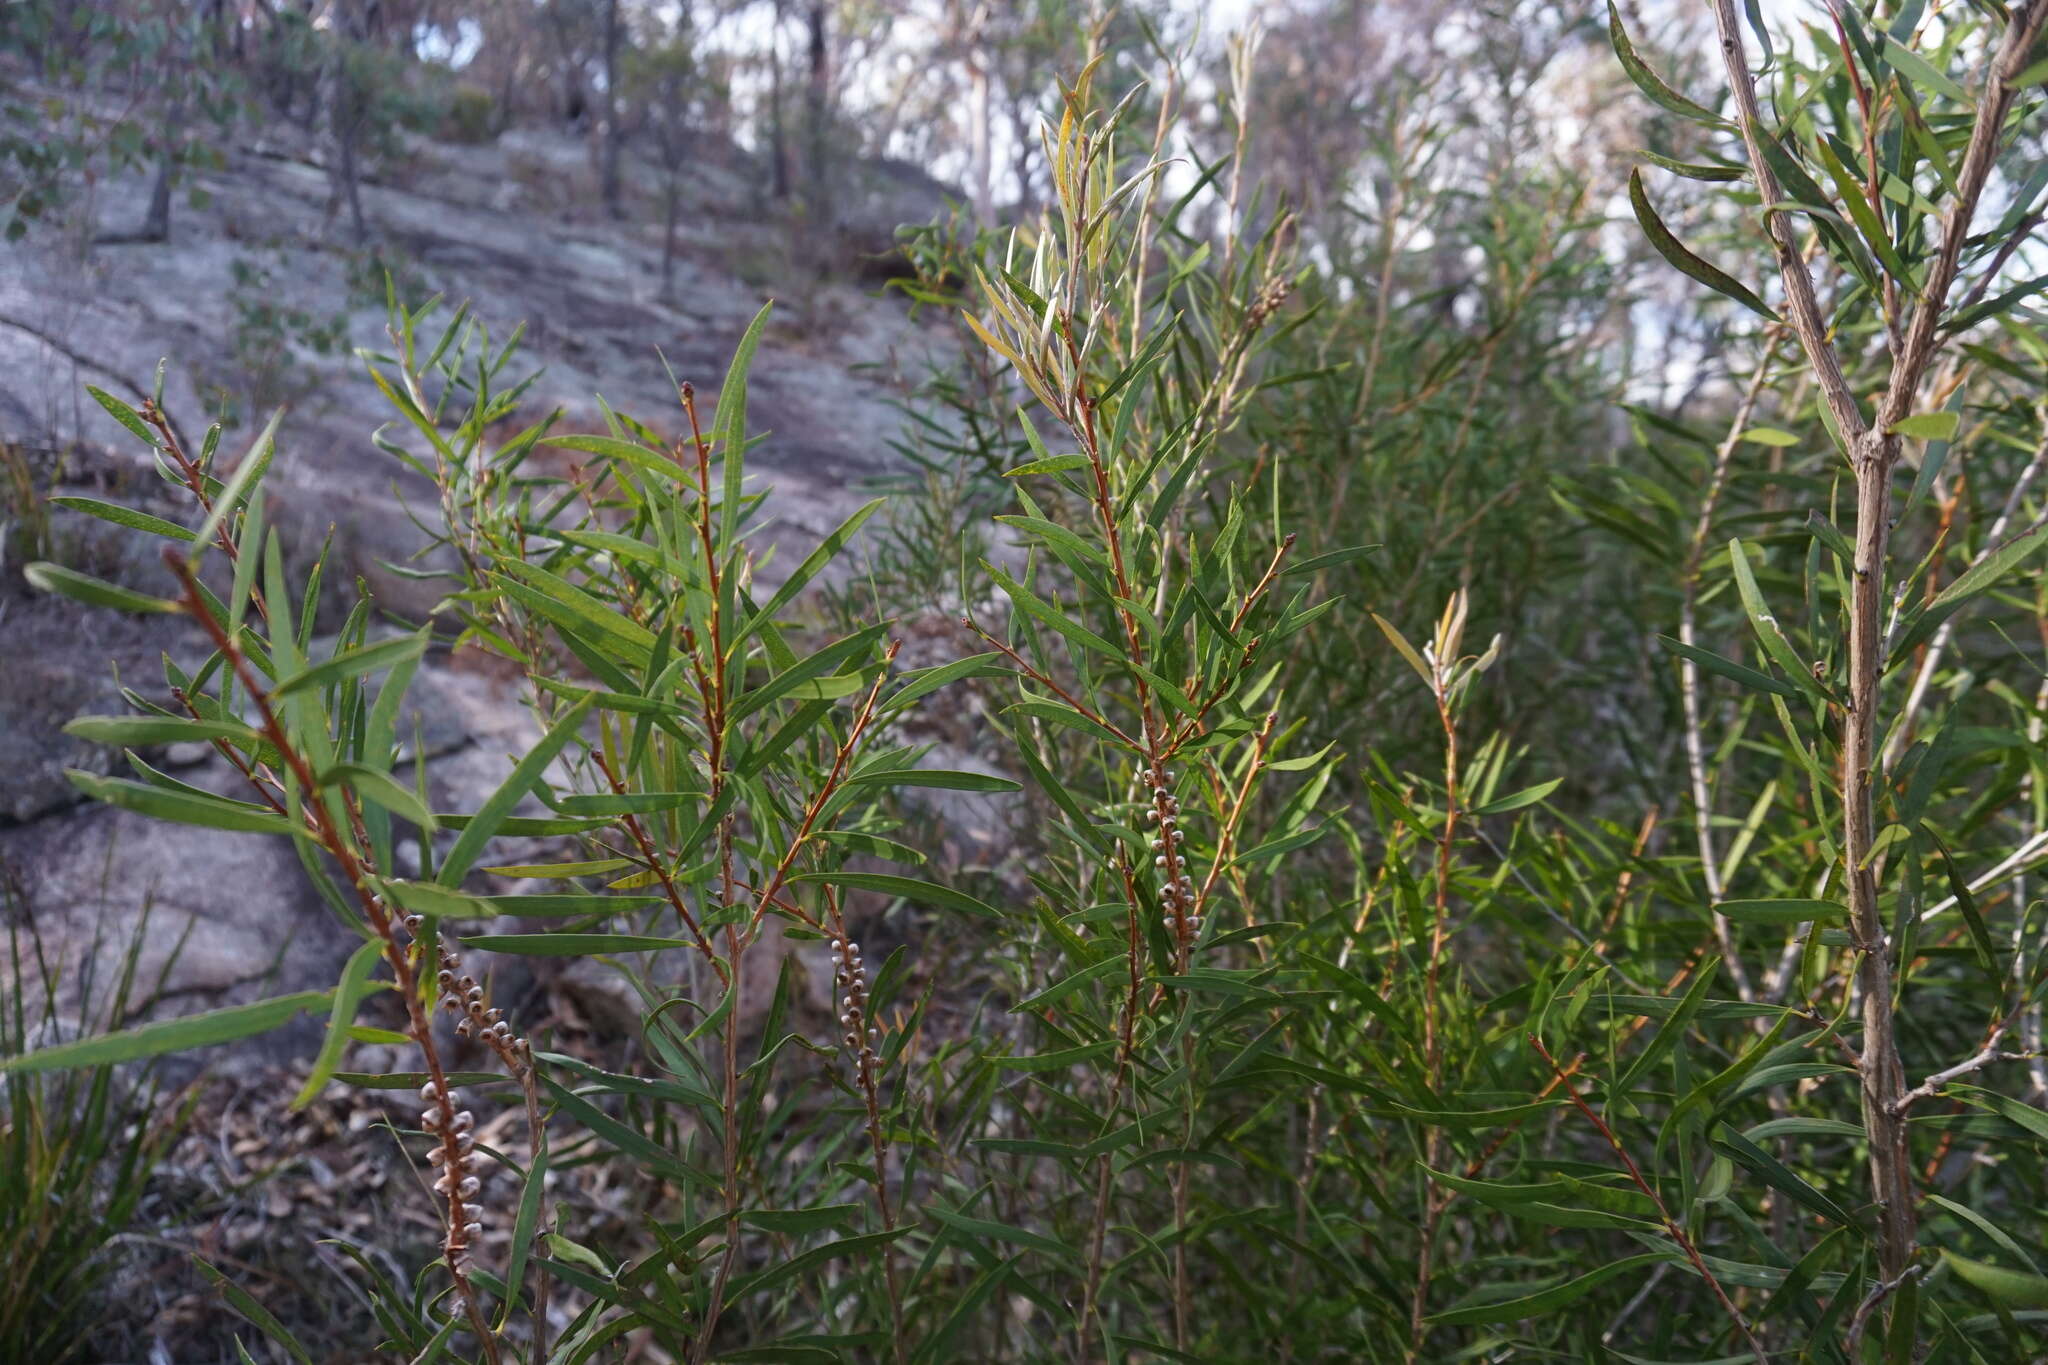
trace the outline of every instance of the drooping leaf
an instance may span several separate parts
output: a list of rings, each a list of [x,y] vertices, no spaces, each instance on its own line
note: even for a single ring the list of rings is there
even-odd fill
[[[1778,316],[1744,285],[1686,248],[1661,220],[1648,200],[1639,169],[1632,169],[1629,184],[1629,197],[1636,216],[1652,245],[1668,262],[1688,276],[1743,305],[1760,316],[1777,322]]]
[[[1612,0],[1608,0],[1609,30],[1610,42],[1625,72],[1633,83],[1655,104],[1689,119],[1708,124],[1719,124],[1723,122],[1717,115],[1674,90],[1659,77],[1638,54],[1625,30],[1619,13]]]

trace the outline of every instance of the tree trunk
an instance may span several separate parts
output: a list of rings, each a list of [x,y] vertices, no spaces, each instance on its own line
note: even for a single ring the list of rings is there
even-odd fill
[[[780,44],[783,16],[782,6],[779,0],[775,9],[769,49],[770,79],[770,151],[772,196],[778,200],[787,199],[790,190],[784,110],[783,76]]]
[[[808,79],[806,89],[807,180],[806,196],[810,204],[810,217],[817,227],[830,227],[833,220],[829,151],[830,73],[828,33],[829,0],[812,0],[808,16]]]
[[[618,57],[621,35],[619,0],[606,0],[604,28],[604,90],[600,152],[601,197],[610,216],[616,219],[622,216],[620,174],[620,136],[617,93]]]
[[[967,65],[969,80],[968,118],[971,164],[970,186],[977,226],[991,226],[994,219],[991,119],[991,84],[988,67],[988,56],[978,24],[968,38]]]
[[[664,198],[664,245],[660,297],[665,301],[672,300],[673,269],[676,252],[676,233],[678,218],[679,188],[679,170],[672,164],[667,171]]]
[[[160,155],[146,215],[139,239],[146,242],[159,243],[168,241],[170,229],[171,191],[175,172],[176,155],[174,146],[167,146]]]
[[[360,36],[359,15],[354,5],[343,3],[336,5],[336,20],[327,70],[329,90],[328,110],[331,134],[334,144],[334,160],[330,172],[332,200],[344,201],[348,209],[353,243],[359,247],[365,243],[368,234],[359,191],[358,151],[364,102],[348,68],[349,48]]]

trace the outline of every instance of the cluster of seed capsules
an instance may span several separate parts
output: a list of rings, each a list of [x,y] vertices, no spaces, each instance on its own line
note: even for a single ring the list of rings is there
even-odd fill
[[[1156,867],[1164,884],[1161,891],[1162,925],[1182,947],[1199,934],[1201,928],[1194,883],[1187,871],[1187,860],[1182,851],[1184,838],[1178,826],[1180,803],[1171,791],[1173,772],[1157,766],[1143,774],[1140,780],[1150,789],[1152,800],[1148,818],[1158,827],[1150,842]]]
[[[458,1091],[449,1086],[446,1103],[453,1114],[444,1126],[436,1085],[431,1080],[420,1087],[420,1098],[430,1106],[421,1113],[421,1127],[442,1134],[443,1142],[428,1153],[428,1161],[442,1171],[432,1188],[447,1200],[452,1214],[446,1250],[451,1269],[459,1276],[468,1272],[471,1253],[483,1230],[483,1206],[477,1202],[481,1182],[475,1171],[473,1115],[468,1109],[454,1110]]]
[[[873,1070],[878,1058],[874,1045],[879,1038],[879,1028],[868,1023],[868,991],[866,971],[859,946],[843,936],[832,941],[836,988],[840,993],[840,1022],[845,1030],[842,1040],[854,1058],[864,1084],[871,1082]]]
[[[457,1107],[457,1091],[451,1085],[443,1102],[432,1079],[420,1087],[420,1099],[429,1106],[421,1114],[421,1128],[441,1135],[443,1142],[428,1153],[430,1163],[443,1170],[432,1188],[448,1202],[450,1214],[446,1251],[451,1269],[460,1277],[468,1272],[473,1250],[483,1231],[483,1207],[477,1200],[481,1183],[475,1167],[473,1113]],[[516,1077],[530,1066],[530,1048],[526,1040],[516,1035],[500,1008],[486,1006],[482,984],[461,969],[460,959],[446,946],[436,944],[441,1008],[458,1017],[454,1028],[459,1037],[478,1039],[491,1049]],[[402,922],[418,947],[424,919],[418,914],[407,914]]]

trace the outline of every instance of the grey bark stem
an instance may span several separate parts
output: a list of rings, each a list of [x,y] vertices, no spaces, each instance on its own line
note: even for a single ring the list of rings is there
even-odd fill
[[[1788,317],[1802,344],[1855,474],[1858,510],[1850,608],[1849,693],[1842,734],[1841,785],[1850,936],[1860,954],[1856,972],[1863,1030],[1859,1073],[1877,1216],[1880,1282],[1901,1286],[1914,1265],[1917,1214],[1906,1123],[1898,1105],[1906,1090],[1893,1017],[1895,972],[1878,902],[1872,770],[1880,730],[1879,699],[1884,660],[1884,577],[1891,513],[1890,481],[1900,442],[1888,429],[1910,413],[1927,365],[1935,353],[1937,332],[1977,202],[1993,164],[2017,75],[2048,13],[2048,0],[2034,0],[2014,10],[1989,66],[1972,133],[1936,253],[1908,327],[1894,350],[1892,367],[1874,426],[1866,423],[1828,335],[1809,271],[1795,249],[1787,215],[1772,212],[1765,220],[1787,295]],[[1713,0],[1718,36],[1751,169],[1762,200],[1768,206],[1786,198],[1761,149],[1766,135],[1732,0]]]
[[[1780,326],[1769,331],[1762,356],[1716,453],[1709,486],[1700,506],[1683,571],[1680,640],[1689,647],[1696,647],[1698,580],[1712,526],[1742,432],[1746,429],[1770,374],[1770,360],[1784,329]],[[1690,657],[1682,657],[1680,682],[1684,726],[1683,739],[1694,809],[1695,832],[1701,861],[1702,879],[1711,905],[1717,907],[1723,896],[1718,852],[1712,830],[1713,800],[1705,758],[1699,667]],[[1716,942],[1739,997],[1748,1003],[1755,995],[1745,967],[1737,953],[1729,920],[1716,908],[1712,910],[1712,924]]]
[[[1856,445],[1857,530],[1851,594],[1848,709],[1843,724],[1841,787],[1851,938],[1860,955],[1856,971],[1863,1024],[1860,1065],[1861,1109],[1869,1146],[1874,1201],[1877,1207],[1879,1271],[1885,1281],[1901,1280],[1914,1261],[1917,1215],[1906,1120],[1895,1106],[1907,1087],[1896,1039],[1891,952],[1879,908],[1877,875],[1872,856],[1875,831],[1871,768],[1879,721],[1884,603],[1883,581],[1890,520],[1890,474],[1898,439],[1867,431]]]

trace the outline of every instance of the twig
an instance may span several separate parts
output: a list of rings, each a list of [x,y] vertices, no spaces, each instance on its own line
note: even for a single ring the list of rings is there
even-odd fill
[[[1949,1083],[2001,1062],[2027,1060],[2037,1054],[2029,1051],[2010,1051],[2001,1049],[1996,1045],[2008,1029],[2005,1024],[1994,1030],[1994,1038],[1977,1053],[1964,1061],[1929,1076],[1919,1085],[1901,1095],[1893,1104],[1893,1113],[1903,1116],[1912,1105],[1920,1100],[1934,1097]]]
[[[422,1114],[422,1126],[435,1134],[443,1175],[436,1187],[448,1204],[443,1254],[456,1290],[457,1311],[466,1316],[492,1365],[500,1359],[496,1336],[485,1318],[470,1278],[469,1259],[480,1229],[470,1214],[473,1189],[463,1183],[471,1164],[474,1139],[470,1112],[458,1109],[455,1089],[448,1081],[417,986],[413,957],[372,882],[366,864],[329,813],[308,760],[291,741],[265,689],[238,643],[212,615],[193,569],[176,549],[166,548],[163,558],[179,581],[186,610],[201,624],[253,700],[264,736],[277,751],[302,790],[301,810],[309,835],[337,861],[380,945],[408,1014],[408,1032],[421,1053],[428,1077],[420,1098],[432,1107]]]
[[[1715,455],[1712,475],[1698,514],[1681,576],[1682,596],[1679,637],[1687,647],[1697,647],[1697,609],[1699,577],[1709,535],[1738,445],[1771,374],[1770,359],[1786,330],[1781,323],[1767,332],[1762,355]],[[1694,820],[1703,880],[1710,905],[1717,906],[1724,896],[1713,832],[1713,799],[1707,771],[1702,733],[1700,668],[1690,656],[1680,657],[1681,699],[1684,723],[1683,739],[1694,807]],[[1736,949],[1731,924],[1717,908],[1712,911],[1712,926],[1717,944],[1741,1000],[1751,1002],[1755,994]]]
[[[1538,1037],[1532,1033],[1527,1039],[1562,1083],[1568,1098],[1595,1129],[1623,1164],[1633,1183],[1652,1203],[1659,1215],[1665,1231],[1679,1246],[1738,1328],[1760,1365],[1768,1365],[1768,1357],[1760,1341],[1705,1262],[1693,1241],[1673,1216],[1657,1191],[1645,1178],[1619,1139],[1602,1117],[1584,1099]]]
[[[1871,1315],[1884,1300],[1921,1274],[1924,1268],[1914,1265],[1892,1279],[1880,1281],[1861,1302],[1852,1316],[1844,1334],[1844,1352],[1852,1359],[1856,1357],[1858,1347]]]

